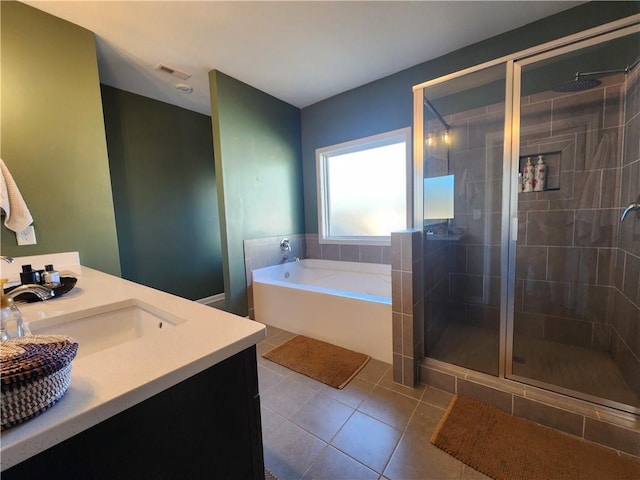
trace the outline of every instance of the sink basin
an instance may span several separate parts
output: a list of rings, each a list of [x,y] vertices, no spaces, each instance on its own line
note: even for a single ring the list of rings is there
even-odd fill
[[[26,328],[34,335],[67,335],[78,341],[79,346],[76,358],[86,356],[126,342],[164,333],[187,320],[183,319],[141,301],[132,299],[123,302],[119,302],[29,323]]]

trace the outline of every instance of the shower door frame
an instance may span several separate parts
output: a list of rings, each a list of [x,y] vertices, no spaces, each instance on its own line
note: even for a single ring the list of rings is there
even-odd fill
[[[506,71],[504,141],[502,191],[500,308],[499,345],[499,371],[497,376],[476,372],[490,379],[498,379],[532,386],[553,392],[635,414],[640,414],[640,408],[524,377],[513,374],[513,344],[516,274],[516,247],[518,228],[518,196],[517,181],[520,135],[520,99],[522,67],[536,62],[634,33],[640,32],[640,14],[631,16],[483,63],[424,82],[413,87],[414,133],[414,228],[422,230],[423,219],[424,133],[424,89],[503,64]],[[437,363],[447,364],[438,360],[430,359]]]
[[[511,147],[512,156],[510,160],[510,175],[513,193],[510,198],[509,215],[512,223],[509,244],[508,276],[514,281],[508,281],[506,336],[505,377],[521,383],[527,384],[602,405],[636,414],[640,414],[640,407],[625,404],[608,399],[569,389],[555,384],[551,384],[528,377],[518,375],[513,372],[513,343],[515,323],[515,301],[516,259],[518,224],[518,210],[517,177],[519,167],[520,147],[520,109],[522,68],[543,61],[629,35],[640,33],[640,22],[628,26],[599,33],[582,40],[563,45],[537,54],[515,59],[512,66],[513,70],[513,83],[511,91],[512,141]],[[505,155],[505,170],[507,160]]]

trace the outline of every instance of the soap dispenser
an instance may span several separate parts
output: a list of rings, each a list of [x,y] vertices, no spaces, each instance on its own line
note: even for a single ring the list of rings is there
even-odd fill
[[[4,286],[7,282],[7,279],[3,278],[0,282],[2,290],[0,318],[0,341],[4,341],[11,337],[11,336],[20,337],[24,336],[23,318],[20,311],[12,298],[4,294]]]
[[[523,192],[534,192],[534,166],[531,161],[529,156],[523,170]]]
[[[534,191],[544,191],[546,187],[546,165],[543,159],[543,155],[539,155],[538,160],[535,166],[534,175]]]

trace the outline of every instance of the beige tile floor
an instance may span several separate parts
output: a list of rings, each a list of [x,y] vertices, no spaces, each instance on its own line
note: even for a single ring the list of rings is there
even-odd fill
[[[393,383],[391,379],[391,365],[373,360],[342,390],[335,389],[262,358],[262,354],[292,337],[291,333],[272,327],[267,327],[267,338],[258,345],[258,373],[260,389],[265,466],[281,480],[317,479],[336,480],[355,480],[359,479],[418,480],[476,480],[488,478],[463,464],[430,444],[429,437],[452,398],[448,393],[422,385],[415,389],[409,389]]]

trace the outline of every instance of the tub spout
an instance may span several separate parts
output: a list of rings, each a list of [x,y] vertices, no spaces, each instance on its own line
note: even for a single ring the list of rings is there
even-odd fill
[[[285,254],[282,258],[281,264],[282,263],[297,262],[300,260],[299,257],[296,256],[291,254]]]
[[[14,258],[12,257],[4,256],[0,256],[0,259],[3,260],[8,263],[12,263],[14,262]]]

